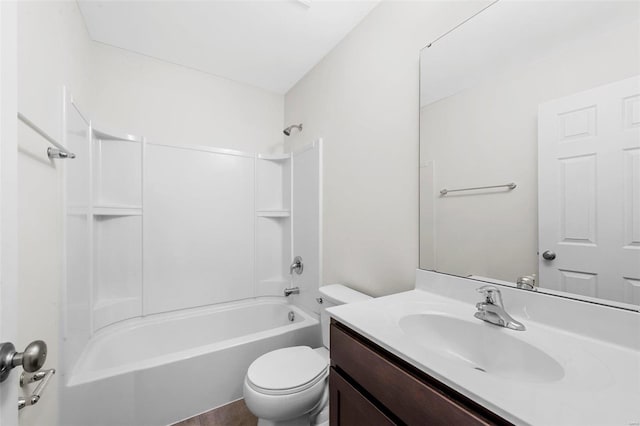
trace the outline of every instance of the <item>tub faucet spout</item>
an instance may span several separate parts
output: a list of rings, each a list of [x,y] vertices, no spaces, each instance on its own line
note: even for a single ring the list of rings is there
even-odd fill
[[[300,292],[299,287],[292,287],[290,288],[285,288],[284,291],[284,296],[287,297],[292,294],[299,294]]]

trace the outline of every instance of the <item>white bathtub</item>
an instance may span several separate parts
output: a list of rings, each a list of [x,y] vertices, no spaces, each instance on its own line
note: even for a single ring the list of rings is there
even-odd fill
[[[91,340],[62,387],[61,424],[65,426],[166,425],[181,420],[241,398],[243,378],[250,363],[259,356],[274,349],[295,345],[321,346],[319,321],[280,298],[262,298],[135,319],[117,324],[99,332]],[[288,319],[290,310],[294,312],[294,322]]]

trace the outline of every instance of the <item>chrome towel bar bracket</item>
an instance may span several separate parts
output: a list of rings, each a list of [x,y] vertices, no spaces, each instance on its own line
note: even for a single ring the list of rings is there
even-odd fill
[[[67,150],[65,147],[50,136],[30,120],[22,114],[18,112],[17,117],[26,125],[50,143],[57,148],[48,148],[47,153],[48,157],[54,159],[72,159],[76,157],[75,154]]]

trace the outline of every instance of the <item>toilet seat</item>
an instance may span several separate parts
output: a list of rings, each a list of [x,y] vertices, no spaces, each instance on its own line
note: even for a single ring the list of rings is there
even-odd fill
[[[297,346],[276,350],[263,355],[254,361],[249,367],[246,378],[249,386],[257,392],[268,395],[284,395],[298,393],[310,388],[326,378],[328,374],[328,361],[308,346]]]

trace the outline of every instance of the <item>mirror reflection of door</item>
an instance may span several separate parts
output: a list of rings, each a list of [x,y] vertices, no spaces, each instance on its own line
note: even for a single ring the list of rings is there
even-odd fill
[[[640,94],[640,77],[634,77],[544,103],[539,106],[539,266],[540,282],[548,288],[596,298],[600,298],[632,304],[640,304]]]
[[[623,1],[526,2],[501,0],[421,50],[420,64],[420,268],[506,285],[535,282],[538,291],[591,300],[635,310],[640,310],[640,77],[640,3]],[[518,186],[511,190],[505,186],[512,182]],[[443,189],[458,191],[441,195]]]

